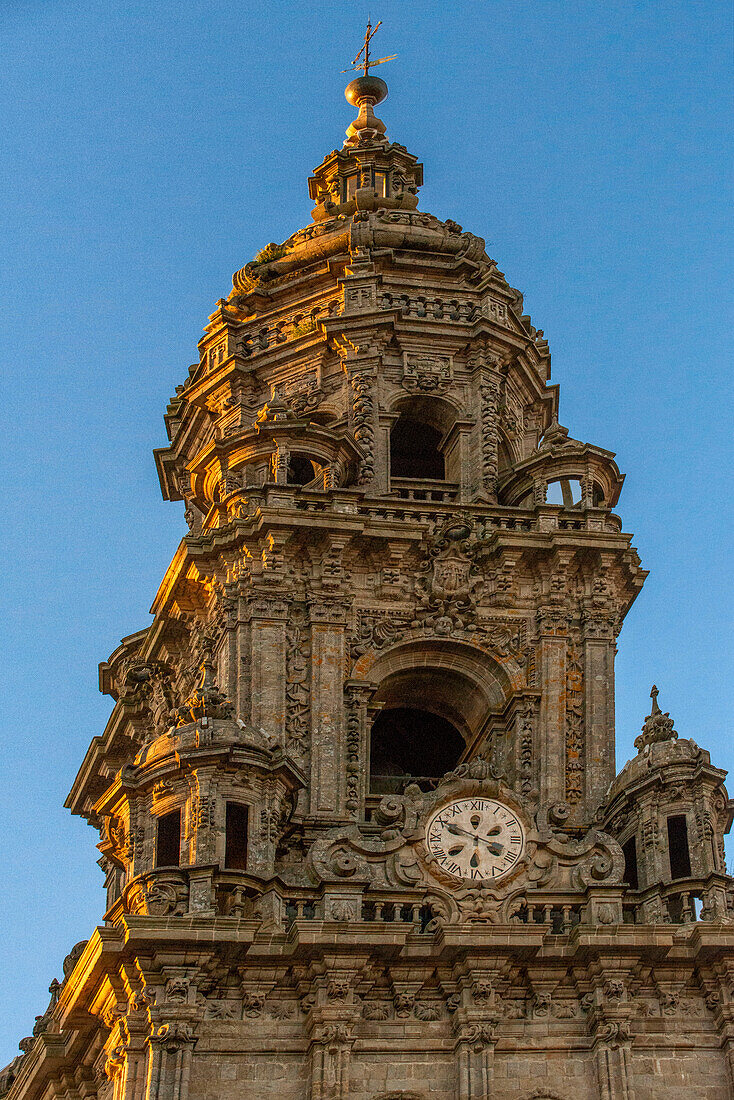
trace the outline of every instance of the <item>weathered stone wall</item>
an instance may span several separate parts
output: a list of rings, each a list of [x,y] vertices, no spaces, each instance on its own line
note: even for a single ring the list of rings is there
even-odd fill
[[[631,1048],[626,1078],[619,1076],[612,1083],[613,1092],[603,1092],[597,1055],[575,1037],[555,1031],[553,1037],[536,1032],[521,1049],[508,1050],[501,1041],[489,1061],[489,1100],[528,1100],[547,1096],[560,1100],[610,1100],[634,1094],[634,1100],[730,1100],[733,1094],[724,1058],[713,1036],[698,1042],[694,1051],[681,1023],[653,1042]],[[412,1034],[423,1029],[408,1026],[369,1038],[355,1042],[349,1064],[348,1100],[398,1100],[458,1100],[457,1065],[450,1038],[428,1049]],[[226,1048],[237,1043],[218,1043],[218,1052],[194,1053],[187,1100],[310,1100],[309,1060],[303,1053],[287,1049],[293,1044],[274,1040],[271,1050],[239,1055]]]

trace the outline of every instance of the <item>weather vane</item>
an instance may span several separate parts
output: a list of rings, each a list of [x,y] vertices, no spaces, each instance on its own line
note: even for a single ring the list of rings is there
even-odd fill
[[[392,55],[374,60],[370,60],[370,44],[371,40],[382,23],[380,20],[373,28],[368,18],[367,28],[364,41],[362,48],[353,60],[352,65],[347,69],[341,71],[345,73],[356,70],[363,69],[365,77],[369,75],[369,69],[375,66],[395,59],[398,55]],[[363,60],[359,61],[363,54]]]

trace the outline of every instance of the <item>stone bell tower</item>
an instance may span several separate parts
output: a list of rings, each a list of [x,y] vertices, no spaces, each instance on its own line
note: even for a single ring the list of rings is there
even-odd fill
[[[115,700],[107,729],[90,746],[67,805],[98,829],[108,902],[103,925],[75,950],[24,1053],[0,1078],[10,1097],[115,1100],[388,1100],[668,1098],[694,1080],[697,1098],[726,1100],[734,1086],[733,898],[721,848],[732,814],[721,771],[653,705],[636,758],[614,779],[614,659],[617,634],[647,575],[615,512],[623,480],[611,451],[573,439],[560,423],[547,342],[478,236],[417,209],[424,168],[404,146],[389,141],[375,109],[388,93],[384,82],[367,74],[348,85],[346,99],[359,110],[342,148],[328,154],[309,180],[313,223],[246,263],[209,319],[196,361],[165,411],[169,444],[155,453],[164,498],[183,502],[188,528],[154,600],[152,624],[126,639],[100,668],[100,688]]]

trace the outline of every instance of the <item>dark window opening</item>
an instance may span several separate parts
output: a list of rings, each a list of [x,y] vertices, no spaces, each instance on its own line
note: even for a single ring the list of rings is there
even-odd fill
[[[180,862],[180,834],[181,818],[180,809],[158,818],[157,826],[156,859],[156,866],[178,866]]]
[[[392,429],[390,440],[391,476],[399,478],[445,480],[445,468],[444,457],[439,448],[442,433],[429,425],[402,414]]]
[[[293,454],[290,458],[288,469],[288,483],[302,486],[311,482],[316,475],[313,464],[309,459],[302,455],[298,454]]]
[[[625,883],[635,890],[639,888],[636,846],[636,839],[633,835],[625,843],[622,847],[625,861],[624,878]]]
[[[409,782],[422,781],[439,778],[455,767],[465,747],[464,739],[449,721],[430,712],[413,708],[393,708],[381,712],[372,726],[370,761],[370,789],[375,794],[400,793]]]
[[[237,803],[227,802],[226,807],[225,844],[225,868],[236,870],[246,870],[247,864],[248,814],[248,807]]]
[[[685,815],[676,815],[668,818],[667,824],[671,879],[687,878],[691,876],[691,869],[687,830],[687,824]]]
[[[592,499],[593,507],[597,508],[603,506],[605,498],[603,489],[598,484],[594,483],[592,489]]]

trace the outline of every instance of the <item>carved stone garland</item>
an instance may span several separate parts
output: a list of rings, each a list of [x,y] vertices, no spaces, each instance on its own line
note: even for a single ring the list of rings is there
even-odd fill
[[[483,377],[480,387],[482,438],[482,478],[485,490],[495,498],[498,470],[498,450],[499,438],[498,427],[500,392],[500,381],[498,376],[491,374]]]
[[[584,723],[583,708],[584,690],[583,665],[576,642],[569,639],[567,650],[566,675],[566,739],[565,784],[565,800],[573,806],[581,802],[583,797],[584,753]]]
[[[361,792],[363,768],[362,763],[363,747],[365,743],[366,707],[373,691],[365,685],[357,684],[349,684],[345,691],[346,735],[346,807],[351,816],[357,816],[361,802]]]
[[[529,796],[533,789],[535,708],[534,703],[527,703],[519,714],[519,765],[518,769],[520,790],[525,797]]]
[[[310,739],[310,677],[311,661],[310,628],[306,609],[300,606],[294,606],[291,611],[286,630],[287,651],[286,660],[286,708],[285,723],[287,748],[293,755],[304,757],[308,754]]]
[[[352,391],[352,423],[354,437],[360,448],[363,456],[357,484],[363,485],[371,482],[374,476],[375,457],[374,453],[375,437],[373,419],[374,404],[371,374],[367,371],[360,371],[352,374],[350,380]]]

